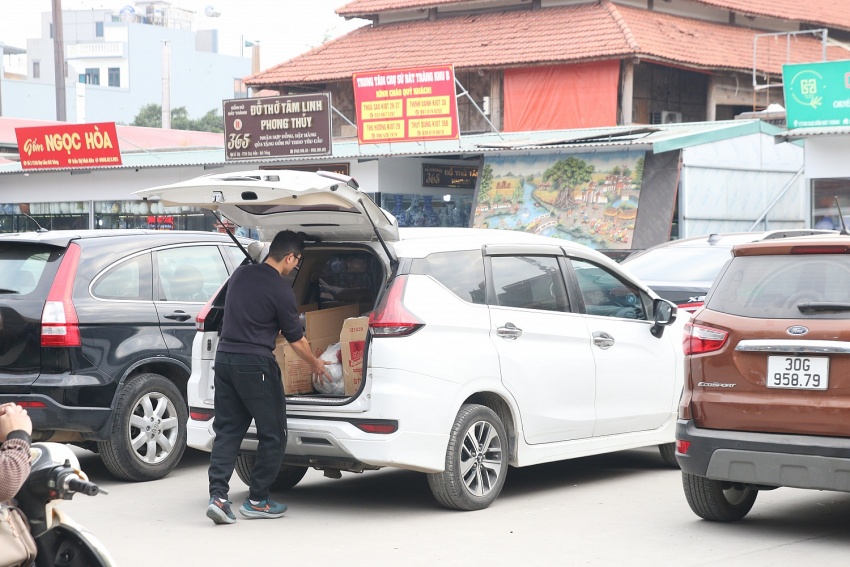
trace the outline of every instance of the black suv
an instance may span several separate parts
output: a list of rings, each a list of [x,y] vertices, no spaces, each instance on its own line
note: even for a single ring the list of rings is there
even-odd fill
[[[162,478],[176,466],[186,446],[186,383],[189,376],[196,315],[238,264],[246,258],[244,250],[256,251],[257,242],[241,238],[242,249],[225,234],[186,231],[164,232],[139,230],[93,231],[56,231],[0,235],[0,403],[15,402],[25,407],[33,421],[34,439],[68,442],[99,452],[108,469],[119,478],[138,481]]]

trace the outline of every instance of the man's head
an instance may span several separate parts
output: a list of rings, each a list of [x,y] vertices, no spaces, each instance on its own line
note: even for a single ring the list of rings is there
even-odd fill
[[[290,230],[278,232],[270,244],[269,253],[265,262],[273,266],[283,275],[287,275],[299,264],[304,247],[304,237],[303,233],[296,233]]]

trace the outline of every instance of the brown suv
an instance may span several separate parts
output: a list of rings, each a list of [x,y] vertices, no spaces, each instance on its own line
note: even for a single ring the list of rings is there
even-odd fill
[[[689,505],[698,516],[713,521],[734,521],[742,518],[751,510],[759,490],[790,487],[850,492],[850,236],[805,237],[741,244],[732,248],[732,258],[707,296],[705,307],[695,313],[685,332],[686,378],[677,427],[677,459],[683,472],[683,488]]]

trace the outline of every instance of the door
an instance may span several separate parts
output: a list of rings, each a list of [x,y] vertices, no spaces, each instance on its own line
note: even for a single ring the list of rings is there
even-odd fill
[[[591,352],[589,335],[582,316],[571,312],[563,272],[565,266],[557,254],[545,255],[534,249],[509,251],[487,246],[488,298],[491,314],[491,339],[498,353],[503,384],[512,395],[518,405],[525,441],[531,445],[591,437],[595,421],[594,398],[594,360]]]
[[[660,427],[670,418],[676,372],[674,346],[672,342],[654,337],[650,331],[651,298],[632,282],[606,268],[583,259],[571,258],[571,264],[584,306],[585,313],[583,320],[592,342],[592,351],[596,367],[596,393],[595,397],[596,419],[595,436],[650,430]]]
[[[191,349],[196,330],[195,325],[196,317],[205,304],[219,288],[228,276],[226,264],[218,245],[214,244],[203,245],[197,244],[160,249],[154,252],[155,274],[155,301],[161,330],[170,355],[189,365],[191,361]]]

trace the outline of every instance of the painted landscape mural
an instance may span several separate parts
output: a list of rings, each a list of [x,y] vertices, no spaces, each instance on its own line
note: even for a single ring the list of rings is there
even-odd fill
[[[628,249],[633,235],[638,208],[645,153],[634,151],[563,155],[555,154],[485,158],[475,205],[473,227],[524,231],[578,242],[597,249]]]

